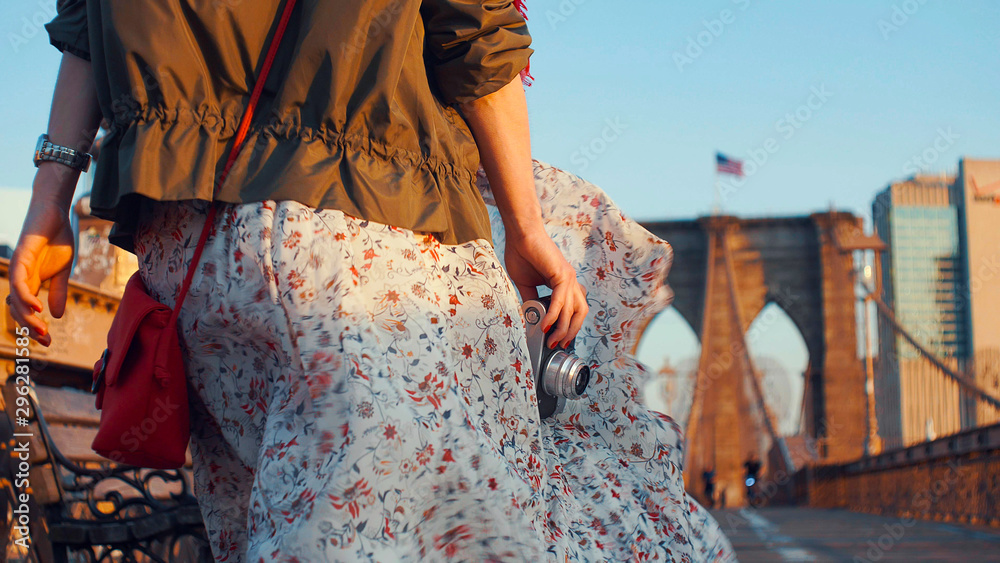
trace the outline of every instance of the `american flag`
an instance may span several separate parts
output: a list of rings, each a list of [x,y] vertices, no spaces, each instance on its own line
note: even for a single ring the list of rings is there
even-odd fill
[[[739,177],[743,177],[743,162],[738,160],[730,159],[721,153],[717,152],[716,157],[717,169],[717,173],[723,173],[735,175]]]

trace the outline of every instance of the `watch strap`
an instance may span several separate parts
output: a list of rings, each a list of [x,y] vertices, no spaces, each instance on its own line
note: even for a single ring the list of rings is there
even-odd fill
[[[92,157],[90,154],[57,144],[50,141],[47,134],[43,134],[39,138],[36,148],[34,159],[36,167],[42,162],[47,161],[54,161],[84,172],[88,170]]]

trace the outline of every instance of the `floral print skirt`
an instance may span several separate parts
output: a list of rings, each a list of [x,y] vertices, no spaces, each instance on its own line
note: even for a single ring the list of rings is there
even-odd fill
[[[731,546],[712,517],[683,491],[682,436],[674,420],[647,410],[640,401],[645,368],[630,355],[639,329],[673,298],[664,280],[672,260],[671,248],[623,216],[599,188],[537,161],[536,180],[548,229],[585,282],[591,311],[576,347],[594,373],[586,395],[553,418],[539,420],[519,298],[502,268],[503,228],[492,206],[494,239],[444,246],[431,236],[351,217],[335,209],[316,210],[292,201],[223,204],[179,318],[189,380],[195,488],[217,562],[368,561],[735,561]],[[135,242],[141,276],[155,299],[172,306],[204,221],[206,201],[145,202]],[[484,177],[479,184],[488,203],[492,200]]]

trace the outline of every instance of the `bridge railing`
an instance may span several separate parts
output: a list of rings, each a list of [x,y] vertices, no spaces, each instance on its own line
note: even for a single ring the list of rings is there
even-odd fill
[[[1000,527],[1000,424],[972,429],[914,446],[889,451],[846,464],[813,466],[801,470],[796,477],[801,502],[815,507],[842,508],[863,512],[898,516],[902,526],[910,526],[915,518],[995,526]]]

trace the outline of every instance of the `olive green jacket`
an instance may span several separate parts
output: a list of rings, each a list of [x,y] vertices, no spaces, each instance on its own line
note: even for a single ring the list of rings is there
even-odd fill
[[[453,105],[483,97],[509,83],[526,65],[532,51],[526,23],[509,0],[300,0],[295,8],[243,148],[216,199],[231,203],[289,199],[317,208],[336,208],[356,217],[438,235],[448,245],[490,236],[488,213],[474,183],[480,155],[469,128]],[[111,242],[130,251],[137,193],[158,200],[213,199],[213,188],[220,174],[282,6],[282,0],[58,0],[58,14],[46,27],[53,46],[92,61],[101,111],[110,124],[96,168],[90,206],[94,215],[115,221]]]

